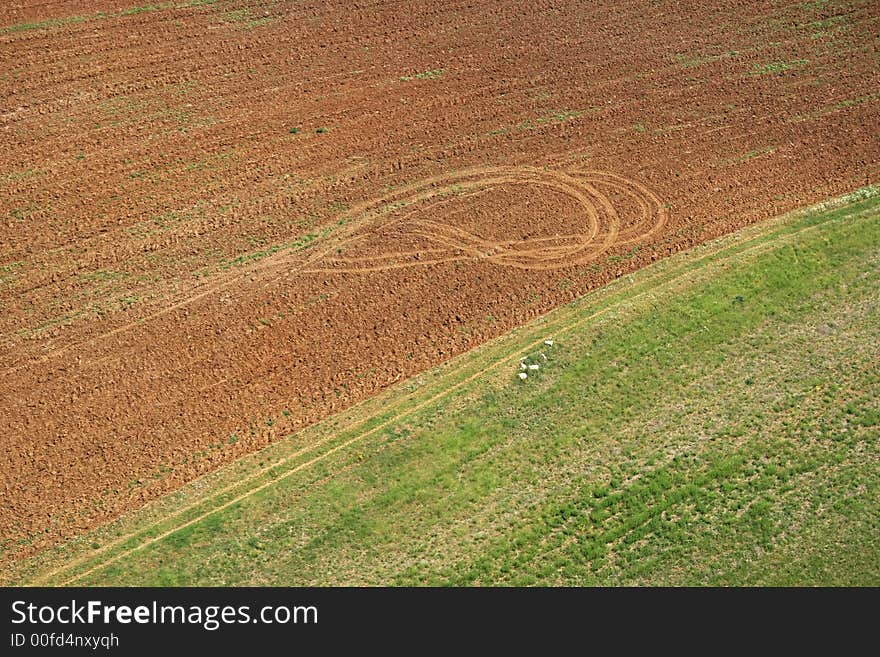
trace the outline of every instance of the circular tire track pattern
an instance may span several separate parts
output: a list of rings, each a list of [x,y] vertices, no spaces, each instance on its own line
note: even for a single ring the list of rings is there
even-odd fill
[[[404,230],[427,240],[433,248],[417,251],[391,251],[359,257],[331,257],[303,270],[310,273],[364,273],[466,260],[484,260],[501,266],[531,270],[552,270],[589,263],[613,247],[642,241],[661,231],[668,221],[668,214],[659,198],[643,185],[615,174],[593,171],[564,173],[528,167],[482,167],[448,175],[445,180],[431,179],[395,195],[384,197],[367,206],[358,229],[342,243],[351,247],[372,232],[397,224]],[[454,193],[465,193],[511,184],[538,186],[556,191],[573,199],[582,208],[583,228],[582,232],[518,240],[490,240],[456,226],[431,219],[431,205],[416,214],[396,214],[396,210],[424,200],[442,199]],[[638,217],[625,217],[625,225],[609,191],[630,197],[638,209]]]

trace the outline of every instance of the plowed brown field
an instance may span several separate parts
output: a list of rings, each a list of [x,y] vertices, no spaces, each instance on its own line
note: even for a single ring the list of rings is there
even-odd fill
[[[648,262],[750,223],[876,181],[880,163],[880,8],[876,2],[726,2],[695,10],[693,3],[621,2],[318,2],[178,0],[137,7],[134,2],[29,0],[0,6],[0,471],[4,559],[15,559],[89,528],[547,311]]]

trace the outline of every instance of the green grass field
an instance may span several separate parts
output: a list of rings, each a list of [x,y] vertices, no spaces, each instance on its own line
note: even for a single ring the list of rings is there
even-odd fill
[[[768,222],[650,266],[397,388],[242,460],[92,534],[16,565],[4,579],[13,584],[197,585],[880,585],[880,518],[878,456],[880,425],[880,197],[873,187],[826,206]],[[516,377],[523,356],[542,367],[524,382]]]

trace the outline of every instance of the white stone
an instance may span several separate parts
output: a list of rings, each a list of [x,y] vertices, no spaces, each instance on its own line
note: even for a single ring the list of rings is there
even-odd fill
[[[525,380],[528,376],[529,375],[525,372],[521,372],[519,373],[519,377],[521,380]]]

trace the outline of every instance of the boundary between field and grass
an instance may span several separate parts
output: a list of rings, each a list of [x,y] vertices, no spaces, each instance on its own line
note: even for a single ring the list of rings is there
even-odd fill
[[[819,216],[819,212],[852,206],[853,213],[858,212],[862,202],[880,195],[880,188],[871,186],[814,207],[804,209],[758,224],[645,267],[449,361],[444,364],[290,436],[270,446],[196,480],[146,506],[66,544],[13,564],[2,578],[3,583],[38,585],[75,585],[84,578],[204,520],[377,433],[482,378],[495,374],[502,366],[515,363],[550,337],[558,338],[610,312],[634,308],[641,299],[675,288],[696,277],[707,278],[734,258],[751,257],[781,247],[805,233],[847,216]]]

